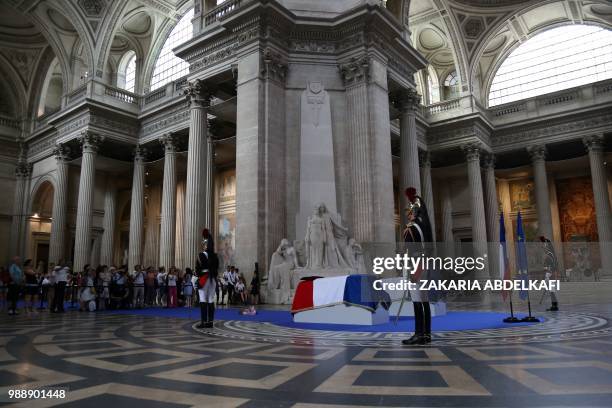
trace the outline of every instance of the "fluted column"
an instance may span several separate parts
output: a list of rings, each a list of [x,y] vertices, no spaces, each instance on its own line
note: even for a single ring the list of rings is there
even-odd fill
[[[215,230],[215,226],[213,218],[214,216],[214,178],[215,174],[214,157],[214,145],[212,136],[210,133],[207,139],[207,156],[206,161],[207,165],[205,189],[206,193],[206,200],[204,218],[204,225],[211,230],[211,234]]]
[[[207,146],[208,120],[207,115],[212,95],[211,90],[203,81],[198,79],[188,85],[185,93],[190,103],[190,120],[188,148],[186,194],[185,200],[184,255],[184,266],[194,268],[202,231],[204,226],[203,207],[207,201],[204,190],[206,179],[206,172],[207,166],[205,162],[207,155]]]
[[[543,235],[547,238],[552,240],[553,235],[552,222],[548,184],[545,159],[546,155],[546,148],[542,145],[536,145],[527,148],[532,160],[534,176],[534,188],[536,195],[536,205],[538,220],[538,229],[539,235]]]
[[[161,216],[160,258],[160,265],[167,269],[174,265],[175,261],[176,205],[177,176],[176,173],[176,141],[174,136],[170,134],[166,134],[160,138],[160,142],[164,145],[165,152]]]
[[[493,243],[499,242],[499,207],[495,174],[495,157],[491,154],[487,154],[483,159],[483,163],[485,171],[485,200],[486,222],[488,241],[490,247],[488,253],[493,254],[498,250],[499,246]],[[490,276],[495,278],[499,276],[498,267],[498,262],[490,262]]]
[[[436,229],[433,190],[431,172],[431,153],[423,151],[419,153],[422,197],[427,208],[432,232],[432,240],[436,242]],[[405,194],[403,194],[404,198]]]
[[[356,240],[365,243],[390,244],[379,247],[385,251],[394,246],[395,236],[393,181],[390,138],[389,103],[386,62],[374,56],[360,56],[340,65],[340,70],[346,90],[347,112],[346,111],[349,156],[353,213],[351,226]]]
[[[21,144],[18,162],[15,171],[16,181],[13,208],[13,214],[11,227],[10,250],[10,257],[17,255],[25,257],[25,239],[27,228],[27,201],[27,193],[31,178],[32,169],[33,165],[27,162],[26,148],[25,144]]]
[[[184,214],[185,192],[185,181],[183,180],[177,184],[176,205],[175,251],[175,266],[184,271],[185,266],[184,263],[184,253],[183,249],[184,241],[183,237],[184,235]]]
[[[130,227],[129,238],[128,261],[129,270],[133,271],[135,266],[142,263],[143,241],[144,219],[144,196],[145,174],[144,162],[146,154],[146,150],[142,146],[137,146],[134,152],[133,178],[132,189],[130,215]]]
[[[440,192],[441,196],[441,220],[442,224],[441,228],[442,236],[442,241],[448,246],[454,242],[453,230],[452,207],[452,203],[449,183],[450,182],[446,181],[442,183]]]
[[[462,146],[464,152],[467,160],[468,184],[469,183],[472,236],[473,243],[476,256],[482,256],[486,251],[487,236],[486,227],[486,222],[480,163],[480,156],[481,146],[475,143]],[[476,278],[486,278],[488,274],[485,270],[476,274]]]
[[[419,195],[424,195],[421,183],[419,163],[419,155],[416,125],[416,111],[419,105],[421,99],[415,90],[409,89],[396,94],[396,105],[401,110],[400,123],[400,158],[399,177],[400,199],[400,217],[402,225],[405,225],[407,222],[405,209],[407,205],[405,193],[406,188],[410,187],[414,187]],[[431,204],[426,201],[426,206]]]
[[[604,161],[604,140],[602,135],[597,135],[584,138],[584,143],[588,151],[589,156],[593,191],[597,222],[598,235],[600,248],[600,255],[603,274],[609,277],[612,273],[612,216],[610,206],[606,172]]]
[[[67,187],[69,150],[65,145],[57,145],[54,150],[56,162],[56,182],[53,200],[52,218],[49,251],[49,262],[59,264],[64,261],[64,252],[66,245],[65,240],[67,217],[67,205],[68,185]]]
[[[110,177],[107,180],[105,193],[104,204],[103,232],[101,240],[100,261],[101,265],[105,265],[109,266],[113,265],[114,244],[116,221],[117,190],[115,180]]]
[[[81,272],[86,264],[90,264],[92,232],[91,230],[93,206],[93,200],[95,177],[95,163],[98,149],[104,137],[88,131],[81,136],[82,152],[81,171],[80,176],[75,236],[74,271]]]

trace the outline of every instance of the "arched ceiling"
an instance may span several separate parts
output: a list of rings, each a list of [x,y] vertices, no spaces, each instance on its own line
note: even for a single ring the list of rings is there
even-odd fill
[[[473,93],[481,102],[486,100],[486,94],[492,76],[498,66],[512,48],[541,30],[560,24],[600,24],[608,27],[612,27],[612,2],[604,0],[405,0],[409,5],[409,28],[412,34],[413,45],[424,55],[440,75],[444,75],[452,66],[450,62],[451,56],[459,75],[463,92]]]

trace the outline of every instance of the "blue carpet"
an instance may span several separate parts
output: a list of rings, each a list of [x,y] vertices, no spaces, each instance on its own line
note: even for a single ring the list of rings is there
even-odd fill
[[[294,323],[290,312],[286,311],[264,310],[259,310],[255,316],[245,316],[240,314],[238,309],[217,309],[214,316],[218,320],[230,320],[267,322],[290,328],[320,330],[366,332],[405,332],[411,330],[414,318],[408,317],[401,317],[397,327],[394,323],[394,316],[391,322],[385,324],[370,326],[328,324]],[[489,312],[462,312],[450,312],[446,315],[432,318],[432,331],[445,331],[491,329],[537,324],[539,323],[522,323],[508,324],[503,322],[504,318],[509,316],[505,313]],[[199,320],[199,309],[194,309],[178,308],[171,309],[161,308],[148,308],[137,310],[120,310],[105,312],[108,313],[165,317]],[[545,320],[540,316],[541,321]]]

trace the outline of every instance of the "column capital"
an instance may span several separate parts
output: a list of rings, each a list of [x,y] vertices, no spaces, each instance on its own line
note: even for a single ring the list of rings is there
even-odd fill
[[[30,177],[31,174],[33,169],[33,164],[26,161],[19,161],[15,169],[15,174],[17,178],[26,178]]]
[[[96,133],[90,131],[86,131],[81,133],[79,140],[82,146],[82,153],[97,153],[98,150],[101,144],[104,140],[104,137]]]
[[[347,62],[339,65],[339,70],[345,86],[348,86],[368,82],[370,74],[370,64],[368,59],[366,56],[358,58],[353,57]]]
[[[583,142],[588,151],[589,152],[593,151],[598,152],[603,152],[604,148],[604,139],[603,135],[599,134],[597,135],[593,135],[587,136],[583,138]]]
[[[65,144],[56,144],[54,147],[53,151],[53,155],[54,155],[57,161],[62,161],[64,162],[69,160],[70,156],[70,148]]]
[[[547,151],[545,145],[533,145],[526,147],[527,151],[530,156],[532,161],[546,160]]]
[[[492,153],[485,153],[483,156],[482,161],[483,167],[488,170],[493,170],[495,169],[496,159],[495,155]]]
[[[146,158],[147,153],[147,149],[141,145],[137,145],[134,150],[134,160],[135,162],[139,161],[141,162],[145,160]]]
[[[468,143],[461,146],[461,148],[465,155],[468,162],[475,161],[479,161],[482,148],[482,144],[475,142],[473,143]]]
[[[431,153],[428,151],[419,151],[419,163],[420,167],[431,167]]]
[[[265,79],[269,79],[284,83],[285,81],[288,69],[288,65],[284,60],[281,55],[270,48],[266,48],[262,55],[262,67],[261,72]]]
[[[191,107],[199,107],[208,108],[214,92],[212,87],[205,82],[205,80],[197,79],[193,81],[188,83],[183,92],[187,99],[191,103]]]
[[[164,146],[165,152],[166,153],[172,153],[176,152],[178,140],[176,136],[170,133],[166,133],[159,137],[159,142]]]
[[[392,102],[396,108],[403,112],[413,112],[417,110],[421,101],[421,97],[416,90],[412,89],[403,89],[392,94]]]

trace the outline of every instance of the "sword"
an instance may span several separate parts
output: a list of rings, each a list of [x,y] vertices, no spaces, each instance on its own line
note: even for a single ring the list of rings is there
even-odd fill
[[[546,289],[545,292],[544,290],[540,299],[539,304],[542,304],[545,296],[548,291]]]
[[[406,296],[408,292],[408,289],[405,289],[403,294],[402,297],[401,301],[394,323],[395,326],[397,326],[401,312],[403,306],[405,302]]]

